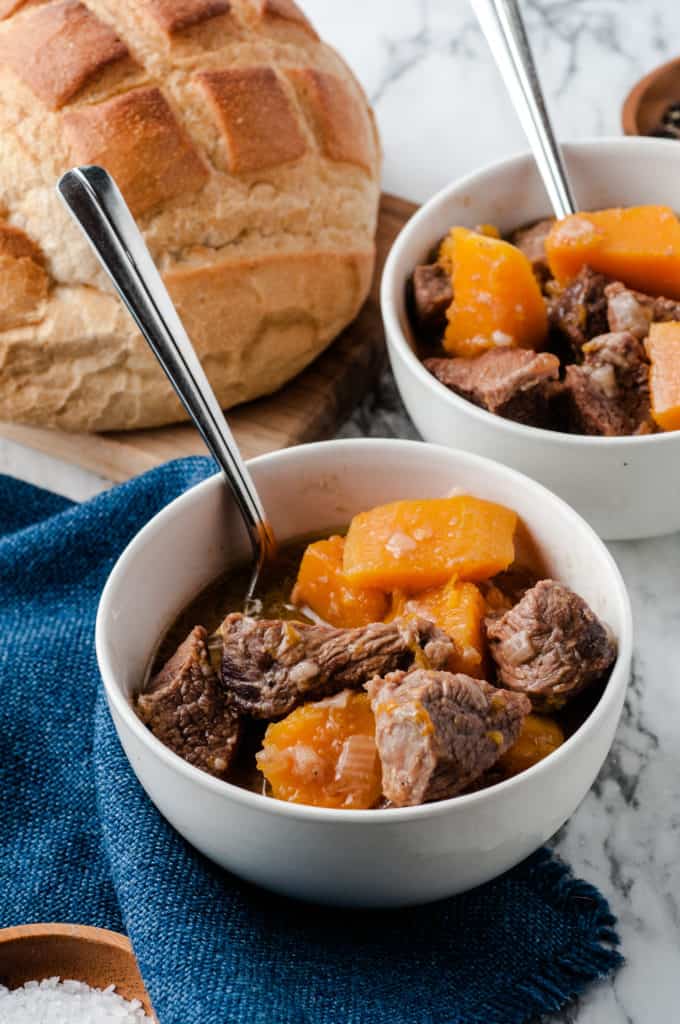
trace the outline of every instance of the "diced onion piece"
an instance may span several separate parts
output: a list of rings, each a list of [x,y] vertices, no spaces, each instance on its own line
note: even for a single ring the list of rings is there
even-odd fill
[[[335,782],[349,791],[363,784],[366,778],[370,777],[375,771],[378,755],[374,737],[366,735],[356,734],[351,736],[344,742],[336,765],[335,776]]]

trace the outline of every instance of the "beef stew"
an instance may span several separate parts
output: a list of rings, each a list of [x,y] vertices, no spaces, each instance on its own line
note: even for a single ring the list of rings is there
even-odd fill
[[[419,352],[426,369],[448,389],[489,412],[529,426],[583,435],[626,436],[676,429],[680,423],[680,220],[667,206],[644,206],[574,214],[561,220],[547,219],[519,228],[504,239],[486,224],[473,230],[453,226],[427,263],[414,269],[407,296],[409,313]],[[657,325],[668,324],[662,347],[652,342]]]
[[[263,576],[257,615],[241,614],[249,570],[237,568],[209,586],[180,616],[163,639],[146,683],[134,699],[138,716],[160,741],[193,765],[214,776],[278,799],[324,807],[360,809],[413,805],[483,788],[520,772],[550,753],[583,722],[601,693],[616,658],[616,643],[582,598],[546,576],[525,529],[511,509],[464,494],[446,498],[396,502],[355,515],[345,534],[286,545]]]

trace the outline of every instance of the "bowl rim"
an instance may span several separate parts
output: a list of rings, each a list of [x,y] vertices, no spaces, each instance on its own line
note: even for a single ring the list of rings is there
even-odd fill
[[[498,175],[534,161],[529,150],[488,163],[445,186],[427,200],[406,223],[392,244],[384,267],[380,290],[380,303],[389,353],[400,358],[408,372],[427,389],[435,400],[442,399],[454,409],[479,421],[486,427],[495,426],[499,431],[514,435],[518,441],[534,438],[565,448],[620,448],[630,445],[643,446],[671,444],[680,442],[680,431],[666,431],[644,435],[605,436],[573,434],[536,427],[510,420],[485,410],[447,388],[427,370],[412,348],[401,326],[397,310],[397,297],[407,282],[397,280],[396,266],[404,250],[408,250],[414,233],[433,210],[446,205],[453,194],[478,185],[479,179],[492,175]],[[571,152],[587,152],[635,146],[654,149],[674,147],[680,163],[680,147],[675,140],[636,135],[592,138],[561,143],[567,155]]]
[[[622,626],[618,640],[617,658],[606,686],[598,702],[583,723],[558,749],[536,764],[515,776],[482,790],[434,802],[409,807],[366,810],[318,807],[281,801],[216,778],[190,764],[163,744],[143,724],[117,684],[107,653],[107,623],[113,620],[108,609],[114,592],[136,555],[136,549],[171,518],[183,514],[211,490],[224,485],[219,472],[190,488],[168,504],[141,528],[128,544],[112,568],[101,595],[95,625],[95,642],[97,661],[109,704],[153,756],[201,787],[253,810],[306,821],[387,826],[415,819],[434,817],[477,804],[483,805],[524,784],[528,775],[534,778],[577,750],[608,715],[620,696],[624,698],[629,680],[633,645],[633,623],[631,603],[623,577],[611,553],[589,524],[568,504],[548,489],[525,475],[498,462],[464,451],[419,441],[395,439],[355,438],[316,442],[265,454],[247,461],[251,470],[271,463],[292,464],[309,454],[331,450],[350,454],[359,447],[375,452],[376,456],[388,449],[399,451],[418,449],[424,458],[433,451],[499,474],[559,508],[573,524],[586,531],[592,543],[605,559],[621,610]]]
[[[27,958],[26,963],[30,967],[28,957],[35,945],[54,940],[68,941],[78,945],[123,956],[130,964],[130,980],[135,983],[136,992],[125,994],[118,989],[125,987],[123,978],[116,985],[116,994],[129,1001],[137,999],[143,1004],[145,1014],[156,1024],[157,1020],[129,937],[123,933],[93,925],[59,921],[57,922],[42,922],[10,926],[0,929],[0,962],[5,949],[5,956],[9,947],[16,946],[20,949],[25,945]],[[92,987],[93,978],[82,977],[77,979]],[[29,976],[28,980],[43,980],[33,978]],[[65,977],[61,975],[59,980],[64,981]]]
[[[0,950],[3,944],[32,939],[39,939],[66,938],[73,941],[114,947],[123,952],[133,955],[133,949],[127,934],[96,926],[67,922],[39,922],[27,924],[11,926],[0,929]]]
[[[646,92],[654,85],[658,78],[673,70],[680,70],[680,57],[674,57],[654,67],[634,84],[628,93],[622,106],[621,115],[621,126],[626,136],[642,138],[658,138],[654,136],[649,136],[640,131],[638,120],[639,110]],[[677,141],[675,140],[663,140],[667,141]]]

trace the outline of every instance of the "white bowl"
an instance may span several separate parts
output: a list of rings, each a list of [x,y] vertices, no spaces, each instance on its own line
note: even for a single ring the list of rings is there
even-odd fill
[[[613,559],[589,526],[560,499],[518,473],[473,455],[412,441],[352,440],[302,446],[255,459],[248,465],[281,541],[306,533],[328,531],[348,522],[355,512],[395,499],[440,496],[454,487],[513,507],[525,521],[551,573],[580,593],[612,628],[619,641],[618,659],[603,695],[587,721],[557,752],[525,773],[485,791],[413,808],[370,811],[329,810],[280,802],[210,777],[173,754],[142,725],[130,704],[162,634],[180,610],[211,580],[248,551],[233,503],[220,477],[213,477],[175,500],[138,533],[115,565],[101,597],[96,630],[97,655],[113,720],[132,767],[156,807],[189,842],[218,864],[268,889],[309,900],[354,906],[392,906],[421,903],[466,890],[496,876],[526,857],[560,827],[588,791],[610,747],[623,703],[631,662],[632,622],[626,589]]]
[[[409,221],[396,240],[385,265],[380,296],[391,364],[404,404],[424,439],[494,458],[537,479],[570,503],[606,539],[627,539],[658,535],[680,529],[680,431],[637,437],[610,438],[573,435],[530,427],[493,415],[453,393],[428,372],[417,357],[405,306],[405,289],[408,276],[452,225],[496,224],[503,233],[550,214],[548,201],[532,157],[527,154],[503,160],[461,179],[432,197]],[[579,204],[586,209],[653,203],[667,204],[680,212],[680,145],[671,140],[628,137],[565,144],[563,150]]]

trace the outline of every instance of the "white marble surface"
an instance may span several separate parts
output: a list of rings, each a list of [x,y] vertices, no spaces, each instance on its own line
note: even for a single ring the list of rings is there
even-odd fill
[[[669,1024],[680,1020],[680,667],[680,535],[651,541],[611,545],[631,590],[637,625],[636,672],[615,747],[594,789],[556,840],[557,847],[578,873],[605,891],[618,918],[627,963],[614,980],[590,988],[585,997],[554,1020],[584,1024]],[[321,33],[349,58],[375,105],[384,143],[384,188],[422,201],[453,177],[524,146],[522,135],[466,0],[349,0],[301,0]],[[620,104],[626,92],[642,73],[680,51],[680,3],[676,0],[525,0],[527,22],[558,133],[564,139],[620,133]],[[0,469],[82,499],[106,486],[106,481],[12,445],[0,443]],[[414,435],[387,376],[344,429],[343,434]]]

